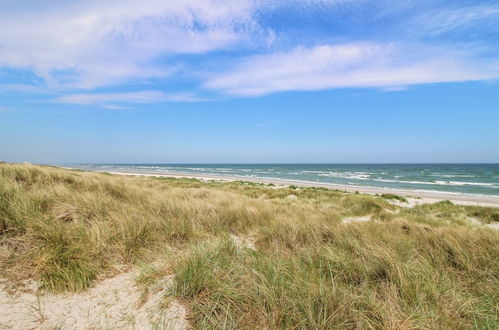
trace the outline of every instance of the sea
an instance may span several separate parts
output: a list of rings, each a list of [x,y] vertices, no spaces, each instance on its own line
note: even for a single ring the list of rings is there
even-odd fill
[[[488,195],[499,195],[499,164],[73,164],[66,166],[83,170],[112,172],[116,171],[165,175],[177,173],[197,175],[209,175],[229,177],[240,179],[282,179],[290,181],[314,183],[322,183],[366,187],[376,187],[397,189],[420,190],[461,194]]]

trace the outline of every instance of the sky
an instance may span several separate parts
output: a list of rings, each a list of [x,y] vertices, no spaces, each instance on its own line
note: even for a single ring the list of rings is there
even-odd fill
[[[0,0],[0,161],[54,164],[85,163],[398,163],[499,162],[499,2],[474,0],[175,0],[50,0]]]

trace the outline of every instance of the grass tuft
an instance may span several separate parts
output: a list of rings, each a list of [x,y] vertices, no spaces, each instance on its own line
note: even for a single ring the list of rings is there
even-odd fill
[[[393,194],[382,194],[381,197],[388,200],[397,200],[402,202],[407,203],[407,199],[405,197]]]

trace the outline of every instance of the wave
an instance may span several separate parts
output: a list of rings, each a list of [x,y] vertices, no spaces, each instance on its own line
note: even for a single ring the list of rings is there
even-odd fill
[[[427,176],[437,177],[452,178],[456,177],[457,178],[473,178],[477,177],[474,175],[456,174],[449,174],[433,173],[435,174],[430,174]]]
[[[399,180],[379,179],[373,179],[371,180],[379,182],[396,183],[416,184],[425,185],[441,185],[464,186],[479,186],[496,187],[499,186],[493,183],[473,182],[450,181],[410,181]]]
[[[456,185],[461,186],[465,185],[482,186],[496,186],[496,185],[492,183],[488,183],[470,182],[450,181],[434,181],[438,184]]]
[[[475,168],[456,169],[450,166],[448,172],[443,169],[416,168],[394,167],[390,170],[367,166],[363,167],[331,166],[322,167],[306,166],[282,166],[276,165],[272,167],[264,166],[236,166],[212,165],[206,164],[198,166],[193,164],[179,165],[154,165],[132,164],[128,165],[94,164],[78,165],[82,169],[105,171],[133,171],[143,173],[171,174],[176,172],[195,175],[197,173],[204,175],[261,178],[289,180],[296,180],[296,182],[312,182],[325,184],[370,186],[375,187],[414,189],[436,189],[447,192],[461,192],[465,193],[482,192],[496,196],[499,189],[499,167],[489,169]]]
[[[351,179],[366,180],[370,179],[370,175],[366,174],[358,174],[338,173],[329,173],[327,174],[318,174],[318,176],[327,177],[343,178],[347,179]]]

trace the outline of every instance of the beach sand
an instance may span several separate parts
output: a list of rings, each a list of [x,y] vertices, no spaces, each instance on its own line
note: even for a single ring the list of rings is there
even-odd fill
[[[417,190],[411,190],[358,186],[354,186],[314,182],[295,181],[291,180],[255,178],[209,175],[204,175],[178,172],[165,174],[142,172],[129,172],[115,171],[106,173],[122,175],[182,178],[194,178],[207,181],[211,180],[226,181],[245,181],[258,183],[271,184],[283,187],[293,185],[299,187],[316,187],[332,189],[348,192],[356,192],[373,195],[392,194],[403,196],[407,199],[408,203],[396,202],[398,206],[411,207],[421,204],[433,203],[447,200],[458,205],[467,205],[491,207],[499,207],[499,196],[477,195],[457,193],[452,193]]]
[[[164,294],[172,283],[172,275],[166,278],[158,283],[157,290],[145,297],[142,291],[134,284],[139,272],[131,270],[121,272],[115,276],[96,282],[94,286],[82,293],[72,293],[56,294],[39,291],[37,283],[32,280],[25,290],[17,290],[10,294],[0,283],[0,307],[2,311],[0,318],[0,329],[107,329],[111,328],[128,329],[147,329],[160,328],[180,330],[189,328],[187,318],[187,309],[174,299],[165,306]]]

